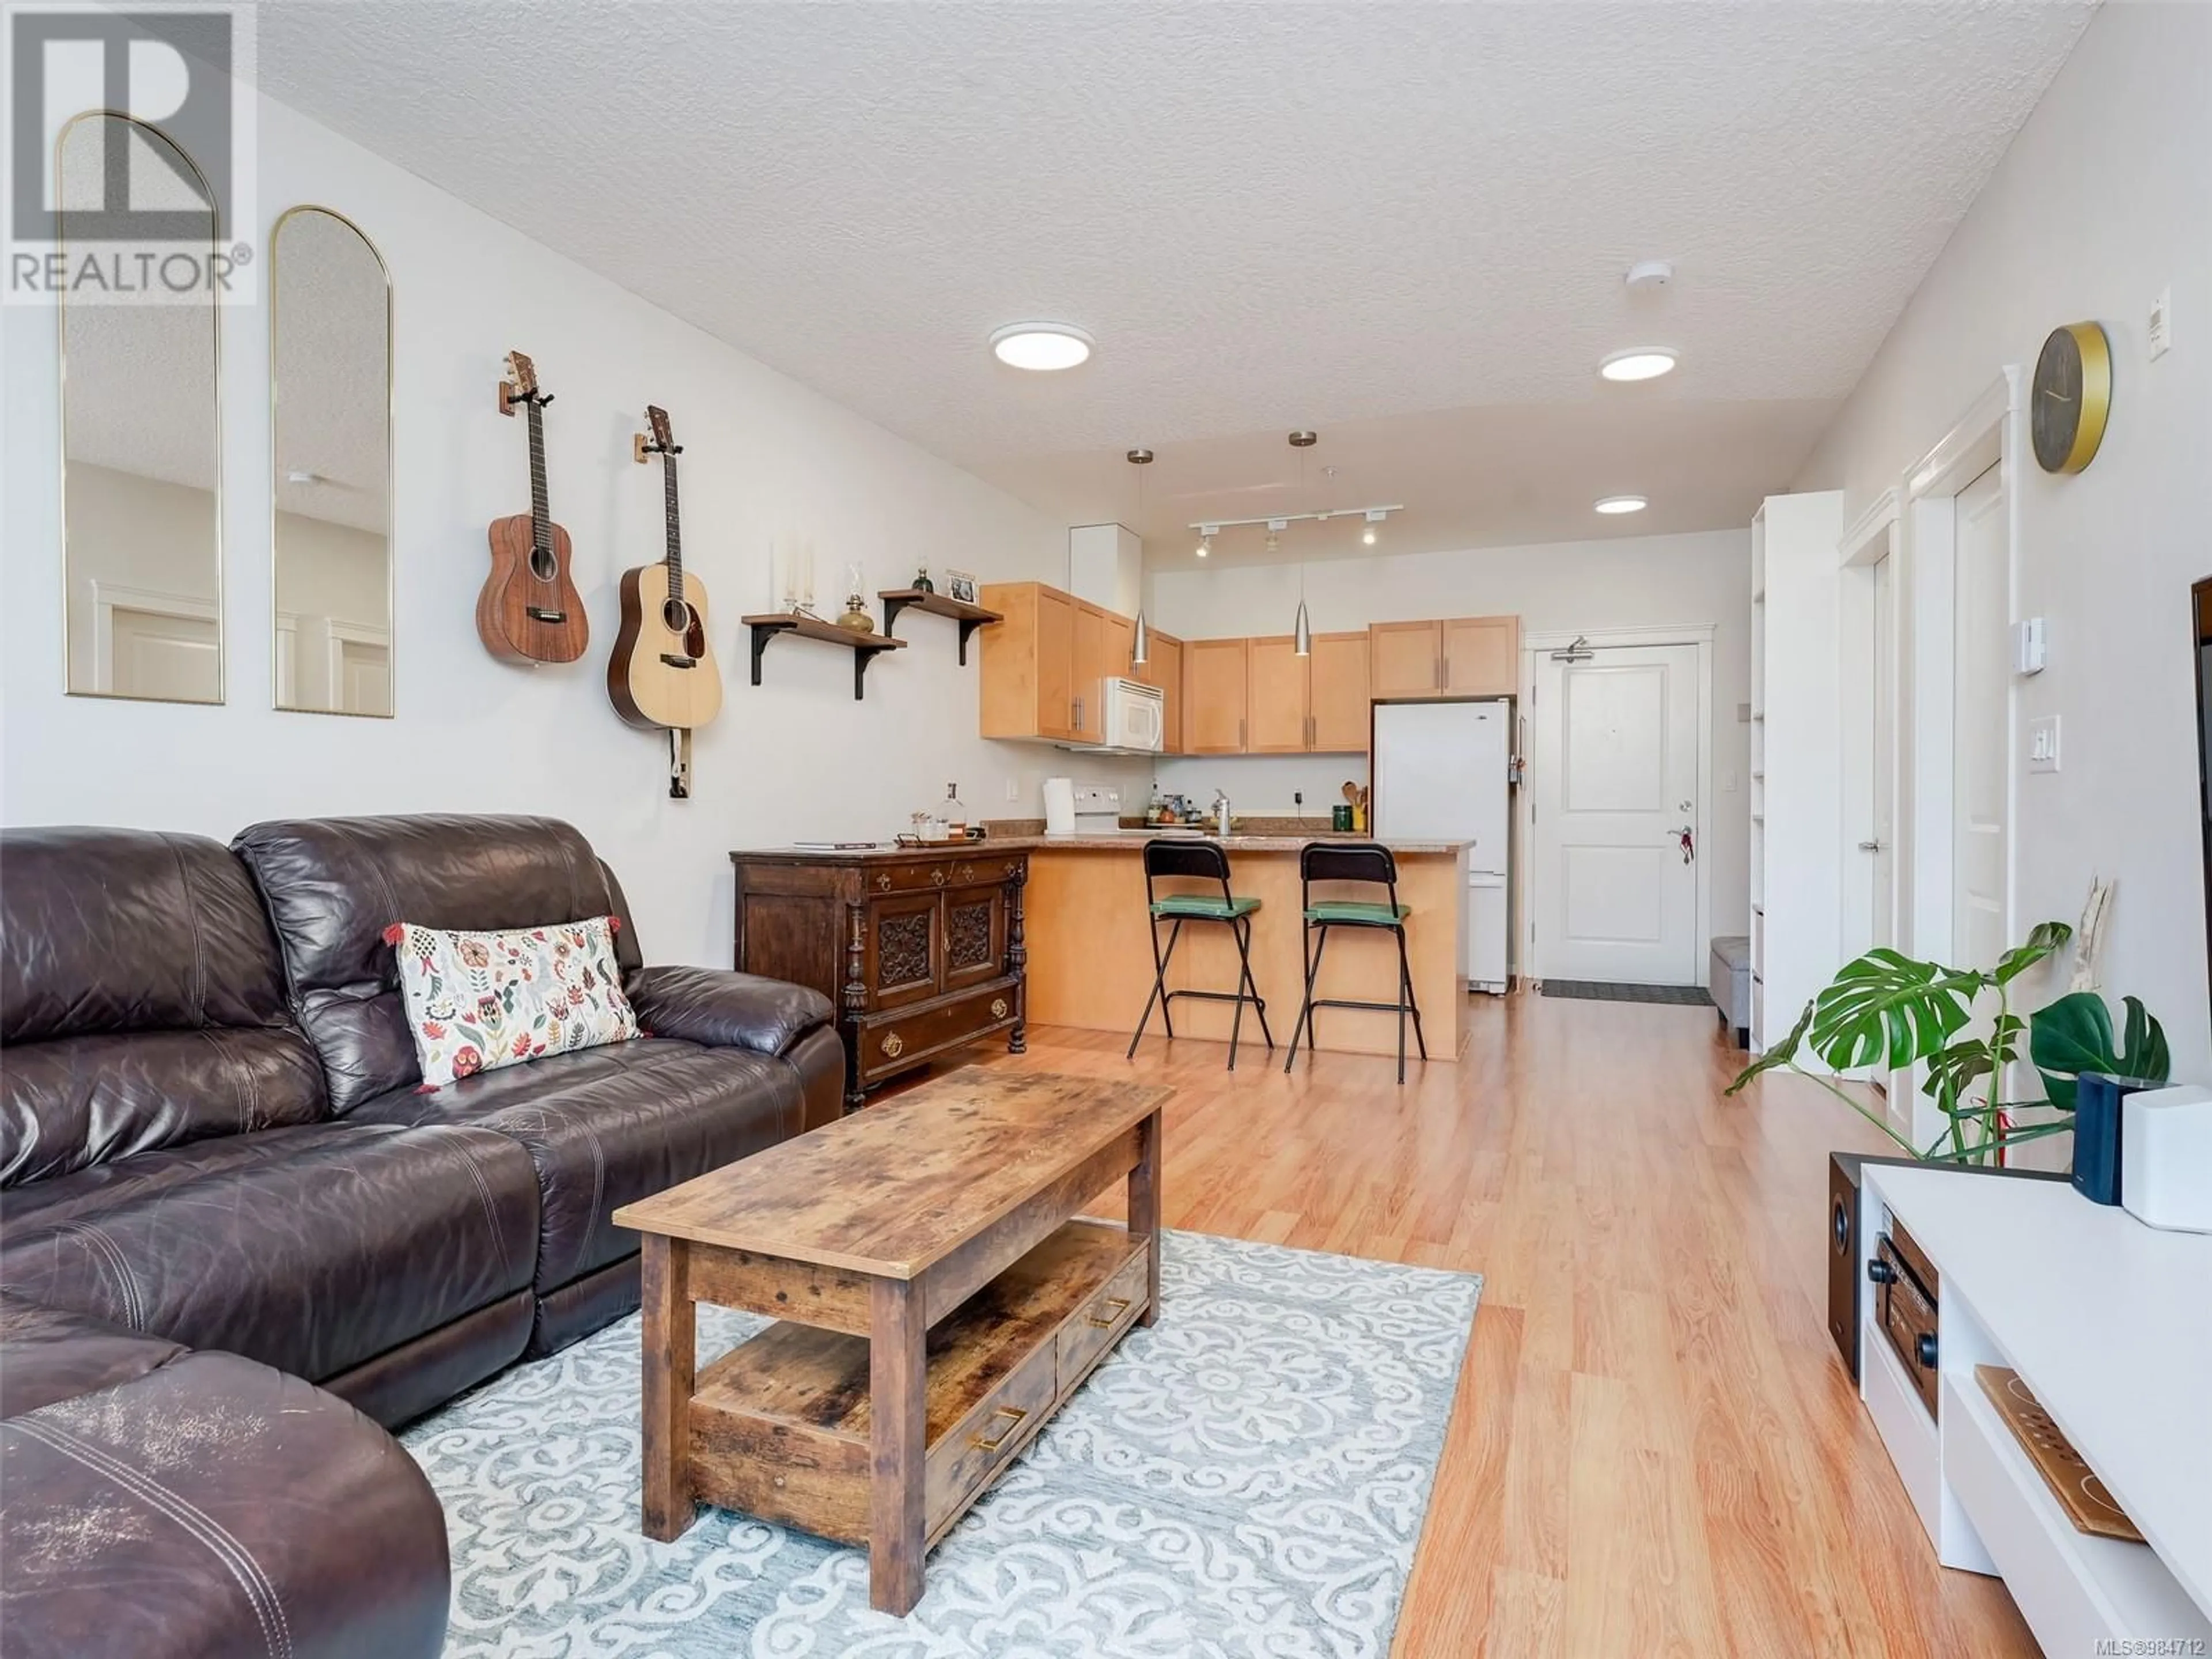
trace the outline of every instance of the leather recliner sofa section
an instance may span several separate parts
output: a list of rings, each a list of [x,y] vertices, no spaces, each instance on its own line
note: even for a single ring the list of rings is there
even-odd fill
[[[617,1207],[836,1117],[844,1066],[828,1001],[812,990],[726,972],[644,965],[618,885],[576,830],[545,818],[392,817],[258,824],[227,848],[200,837],[100,829],[22,830],[0,842],[0,1550],[10,1654],[256,1652],[275,1613],[289,1619],[289,1652],[434,1653],[396,1635],[386,1613],[428,1597],[443,1622],[443,1523],[410,1459],[385,1433],[515,1361],[569,1343],[637,1305],[635,1240],[608,1222]],[[456,929],[516,927],[614,914],[623,983],[648,1036],[422,1088],[383,929],[398,920]],[[51,1542],[114,1526],[120,1539],[182,1528],[190,1539],[168,1570],[195,1577],[207,1619],[237,1618],[236,1647],[198,1643],[192,1619],[125,1638],[133,1597],[161,1587],[161,1573],[106,1572],[88,1541],[73,1573]],[[330,1548],[380,1558],[370,1575],[435,1575],[381,1587],[376,1614],[306,1615],[359,1587],[317,1585]],[[77,1617],[117,1620],[118,1647],[71,1628]],[[254,1546],[248,1510],[258,1501],[282,1527]],[[387,1528],[429,1530],[422,1549],[381,1541]],[[201,1428],[157,1435],[138,1413]],[[329,1638],[303,1644],[302,1621]]]

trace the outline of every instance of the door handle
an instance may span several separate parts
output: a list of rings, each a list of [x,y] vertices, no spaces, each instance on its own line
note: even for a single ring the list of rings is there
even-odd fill
[[[1678,839],[1685,865],[1693,862],[1695,855],[1694,825],[1686,825],[1668,833]]]
[[[1878,839],[1861,840],[1857,844],[1858,849],[1863,852],[1878,852],[1882,849],[1883,843]]]

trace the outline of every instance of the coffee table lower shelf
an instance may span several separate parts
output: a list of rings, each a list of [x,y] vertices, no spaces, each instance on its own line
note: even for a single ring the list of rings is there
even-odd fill
[[[1065,1224],[927,1332],[923,1514],[927,1544],[933,1546],[1029,1443],[1127,1329],[1148,1311],[1151,1241],[1115,1224],[1079,1219]],[[871,1347],[867,1339],[788,1321],[775,1323],[699,1371],[687,1414],[690,1491],[699,1499],[856,1546],[870,1543]]]

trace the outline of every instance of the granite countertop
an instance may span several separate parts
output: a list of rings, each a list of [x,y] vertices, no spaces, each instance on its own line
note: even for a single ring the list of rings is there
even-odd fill
[[[981,841],[908,847],[889,845],[835,851],[823,848],[785,847],[732,851],[732,859],[787,859],[805,860],[893,860],[934,854],[963,851],[977,856],[1011,851],[1068,850],[1137,853],[1151,832],[1134,830],[1118,833],[992,836]],[[1212,842],[1231,853],[1296,853],[1310,843],[1364,841],[1371,837],[1321,831],[1309,834],[1233,833],[1228,837],[1176,836],[1170,839]],[[1472,843],[1462,841],[1383,839],[1381,843],[1400,855],[1455,854]]]

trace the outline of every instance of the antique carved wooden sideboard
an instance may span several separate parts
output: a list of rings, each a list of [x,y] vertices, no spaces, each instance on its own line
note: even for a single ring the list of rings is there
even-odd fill
[[[832,998],[847,1053],[846,1106],[856,1109],[869,1089],[963,1045],[1004,1030],[1011,1053],[1024,1052],[1025,962],[1022,895],[1028,872],[1027,849],[975,841],[942,846],[842,851],[781,849],[732,853],[736,875],[734,964],[739,970],[811,986]]]

